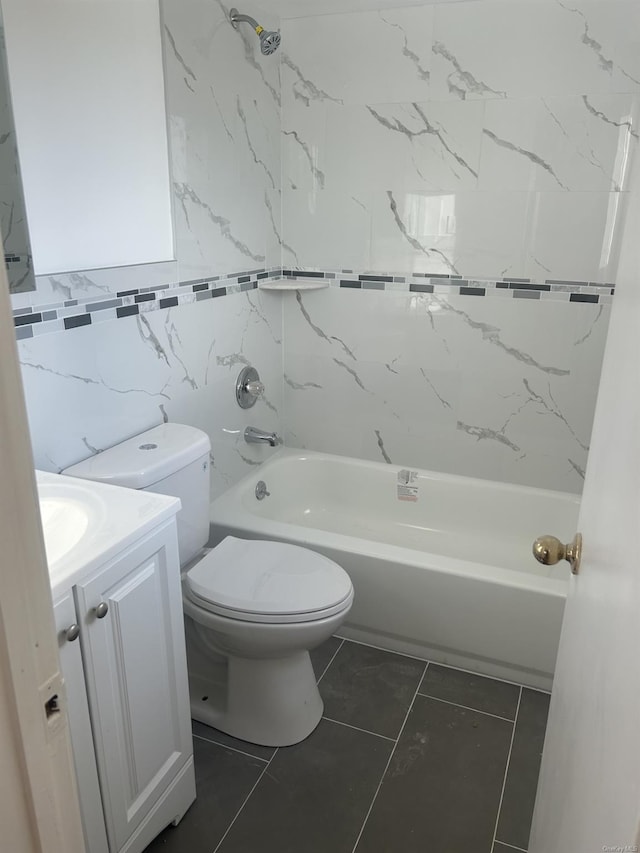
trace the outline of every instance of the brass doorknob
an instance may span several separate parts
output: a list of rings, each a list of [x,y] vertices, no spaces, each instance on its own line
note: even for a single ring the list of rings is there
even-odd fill
[[[582,551],[582,534],[577,533],[571,543],[565,545],[558,538],[551,536],[544,536],[537,538],[533,544],[533,554],[538,561],[545,565],[554,565],[563,559],[569,562],[572,574],[578,574],[580,566]]]

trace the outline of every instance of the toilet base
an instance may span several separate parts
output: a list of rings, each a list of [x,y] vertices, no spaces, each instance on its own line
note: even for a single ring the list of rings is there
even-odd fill
[[[210,678],[201,672],[189,672],[192,718],[237,738],[260,745],[276,747],[293,745],[307,738],[318,725],[323,713],[323,705],[308,651],[300,651],[282,658],[254,660],[232,656],[227,658],[226,684],[220,684],[213,671]]]

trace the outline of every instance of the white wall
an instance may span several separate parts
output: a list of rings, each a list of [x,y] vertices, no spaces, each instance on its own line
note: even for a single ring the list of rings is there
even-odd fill
[[[281,430],[281,360],[282,316],[280,300],[252,291],[116,320],[18,342],[36,467],[55,472],[168,419],[202,428],[212,441],[212,491],[217,495],[269,454],[263,446],[245,444],[242,433],[248,424],[271,430]],[[236,377],[245,364],[257,365],[266,388],[266,396],[245,412],[235,401]]]
[[[209,434],[212,444],[212,491],[216,495],[269,455],[269,449],[244,443],[242,432],[247,425],[282,431],[282,305],[279,298],[252,289],[242,293],[236,278],[215,283],[228,288],[229,296],[201,301],[190,285],[176,287],[178,281],[209,279],[279,263],[280,164],[278,66],[273,57],[262,57],[254,32],[235,33],[219,5],[193,2],[179,4],[168,2],[163,10],[168,114],[171,126],[172,190],[175,194],[177,262],[117,270],[93,270],[73,275],[39,277],[37,293],[14,296],[15,308],[57,306],[60,316],[83,313],[87,300],[110,300],[115,291],[143,288],[156,289],[158,299],[180,293],[178,306],[156,311],[157,303],[139,302],[140,315],[115,319],[116,307],[93,313],[91,326],[48,334],[47,323],[33,324],[33,337],[18,341],[36,466],[54,472],[167,419],[197,426]],[[266,386],[266,397],[246,412],[235,401],[235,378],[245,364],[256,365]],[[275,28],[279,22],[251,4],[245,10]],[[78,306],[60,308],[67,300],[81,300]],[[118,300],[131,310],[134,296]],[[123,55],[112,52],[112,65],[123,61]],[[129,123],[127,138],[136,125]]]
[[[164,261],[173,257],[167,141],[158,0],[106,2],[98,0],[3,0],[8,60],[27,211],[36,274]]]
[[[482,297],[330,288],[326,290],[287,296],[285,308],[285,370],[284,403],[287,443],[295,446],[426,469],[577,493],[582,487],[610,306],[512,298],[509,294]]]
[[[460,273],[465,278],[505,276],[614,282],[630,164],[639,145],[640,54],[636,38],[640,27],[640,6],[633,0],[578,0],[568,3],[551,0],[484,0],[285,20],[283,28],[283,221],[286,265],[400,272]]]
[[[21,292],[34,289],[34,282],[30,259],[31,254],[24,199],[21,181],[16,139],[8,81],[3,59],[5,51],[4,44],[4,27],[0,25],[0,54],[2,65],[0,69],[0,125],[2,132],[0,139],[0,225],[2,232],[5,255],[10,254],[20,259],[7,264],[7,272],[10,292]]]
[[[610,289],[596,286],[615,282],[630,168],[639,146],[640,55],[637,49],[640,7],[630,0],[518,0],[430,4],[370,3],[378,9],[301,17],[283,22],[282,69],[283,177],[283,254],[285,267],[336,271],[334,286],[344,271],[387,273],[387,282],[303,294],[301,303],[290,297],[285,304],[285,420],[290,444],[427,468],[577,492],[581,489],[609,312]],[[485,294],[459,295],[459,286],[412,275],[459,275]],[[516,298],[502,279],[511,276],[543,285]],[[552,280],[573,281],[574,299],[593,298],[597,305],[569,301],[568,285],[545,284]],[[408,293],[411,284],[434,288],[434,293]],[[286,14],[295,16],[294,4],[284,4]],[[338,11],[325,1],[319,11]]]
[[[281,265],[280,236],[280,94],[279,55],[261,56],[258,39],[248,24],[233,30],[223,4],[185,0],[163,3],[169,123],[175,208],[177,253],[182,281],[217,274]],[[278,29],[279,21],[271,13],[249,1],[241,11],[256,17],[267,29]]]
[[[590,30],[606,52],[618,45],[615,64],[605,73],[572,14],[556,48],[562,53],[564,74],[565,135],[540,119],[546,97],[524,98],[515,54],[534,57],[518,42],[503,64],[486,66],[515,34],[503,30],[491,50],[457,45],[462,70],[496,90],[501,81],[489,76],[506,68],[520,94],[512,99],[444,91],[448,74],[412,16],[436,15],[449,26],[454,8],[461,28],[478,7],[489,9],[482,38],[490,38],[511,5],[499,0],[326,18],[286,22],[281,55],[262,57],[252,30],[233,32],[220,6],[191,1],[184,5],[166,4],[164,25],[178,256],[176,277],[183,281],[275,265],[280,253],[279,56],[282,60],[284,119],[284,258],[295,265],[367,269],[376,253],[395,259],[400,273],[430,259],[400,232],[388,205],[388,189],[399,199],[412,191],[415,167],[441,188],[431,193],[420,183],[416,195],[475,198],[475,217],[463,225],[479,250],[466,252],[470,275],[495,269],[496,258],[525,257],[524,242],[511,239],[512,217],[501,220],[483,199],[493,195],[508,212],[513,198],[545,196],[553,214],[544,231],[554,237],[556,220],[577,235],[574,253],[566,231],[544,250],[572,280],[594,269],[592,247],[605,233],[572,221],[562,205],[582,203],[588,225],[591,198],[621,201],[625,192],[602,188],[617,162],[611,153],[622,139],[630,152],[637,144],[635,124],[620,120],[626,113],[593,115],[566,80],[575,63],[609,107],[633,102],[636,84],[629,79],[627,92],[609,91],[636,72],[620,10],[631,16],[634,7],[616,2],[617,15],[589,17]],[[409,293],[409,280],[382,291],[331,288],[301,296],[250,292],[115,321],[58,334],[21,340],[20,347],[38,465],[55,471],[167,417],[204,427],[214,441],[214,494],[259,462],[269,451],[244,444],[240,432],[246,424],[283,430],[290,445],[577,492],[581,489],[611,297],[600,289],[598,305],[569,302],[567,293],[544,292],[541,299],[517,299],[497,289],[483,297],[447,292]],[[470,135],[469,115],[493,109],[514,110],[504,136],[523,128],[540,142],[532,158],[496,145],[492,190],[464,187],[464,167],[442,148],[442,139],[466,162],[491,150],[482,122]],[[367,109],[370,97],[392,99],[384,116],[409,130],[408,111],[438,74],[441,98],[426,104],[440,113],[439,133],[423,133],[412,143],[404,131],[385,128]],[[243,414],[232,399],[234,378],[244,362],[256,364],[266,381],[268,401]],[[47,299],[98,295],[122,284],[96,275],[71,279],[50,276],[46,283]],[[550,189],[551,174],[535,160],[549,158],[547,144],[555,154],[550,168],[575,182],[573,190]],[[539,7],[545,28],[560,5],[522,1],[525,15]],[[615,273],[614,255],[601,269],[599,252],[596,273],[604,279]],[[250,4],[247,11],[276,29],[278,22]],[[500,185],[505,175],[520,182],[518,190]],[[522,108],[529,103],[531,123],[522,125]],[[582,104],[588,116],[570,113]]]

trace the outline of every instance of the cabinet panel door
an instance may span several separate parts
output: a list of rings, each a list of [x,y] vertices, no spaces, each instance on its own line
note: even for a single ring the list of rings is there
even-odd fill
[[[107,838],[95,757],[90,717],[83,668],[80,642],[78,638],[70,641],[67,637],[67,630],[77,622],[73,593],[69,590],[54,606],[54,617],[58,640],[61,668],[65,683],[69,722],[86,849],[92,853],[108,853]]]
[[[77,608],[81,621],[85,669],[108,832],[114,850],[120,849],[168,786],[192,752],[180,581],[175,525],[172,521],[105,566],[92,578],[76,587]],[[106,615],[99,619],[105,603],[108,607]]]

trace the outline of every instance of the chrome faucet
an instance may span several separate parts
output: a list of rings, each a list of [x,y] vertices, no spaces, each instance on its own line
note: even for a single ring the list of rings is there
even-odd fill
[[[272,448],[282,443],[282,439],[274,432],[267,432],[251,426],[248,426],[244,432],[244,438],[247,443],[268,443]]]

